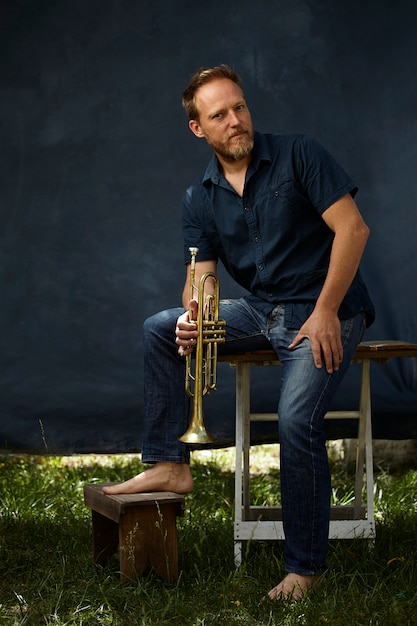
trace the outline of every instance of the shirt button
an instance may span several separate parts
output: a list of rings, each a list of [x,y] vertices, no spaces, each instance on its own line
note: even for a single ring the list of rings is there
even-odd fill
[[[266,295],[268,295],[268,297],[272,297],[274,295],[270,292]]]
[[[263,270],[264,268],[264,264],[259,264],[258,268],[260,269],[258,270]]]
[[[255,237],[254,239],[255,243],[258,243],[259,241],[259,237]]]
[[[249,207],[247,206],[245,206],[244,209],[245,212],[248,212],[249,211]]]

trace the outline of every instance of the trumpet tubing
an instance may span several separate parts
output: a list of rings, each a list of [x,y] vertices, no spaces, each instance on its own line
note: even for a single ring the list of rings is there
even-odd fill
[[[225,342],[225,320],[218,320],[219,308],[219,280],[213,272],[206,272],[200,279],[197,289],[194,283],[195,279],[195,258],[198,252],[198,248],[190,248],[191,259],[190,276],[190,301],[194,296],[194,290],[198,291],[198,302],[197,327],[199,332],[195,349],[194,370],[191,355],[186,356],[185,391],[193,401],[191,420],[188,429],[178,440],[187,443],[196,444],[213,442],[216,438],[207,431],[204,421],[203,396],[216,389],[217,367],[217,344]],[[205,296],[205,286],[208,279],[214,281],[214,294]]]

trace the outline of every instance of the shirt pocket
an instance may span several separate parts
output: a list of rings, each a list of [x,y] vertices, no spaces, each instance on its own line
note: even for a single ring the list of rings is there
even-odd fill
[[[269,184],[266,189],[263,195],[269,200],[277,199],[282,201],[285,200],[289,201],[295,197],[295,188],[294,181],[290,179],[273,184]]]
[[[278,232],[290,234],[297,225],[299,220],[302,216],[302,212],[299,201],[297,203],[297,194],[293,180],[286,180],[277,184],[268,186],[262,197],[262,207],[261,211],[262,215],[261,220],[263,224],[269,228],[278,229]]]

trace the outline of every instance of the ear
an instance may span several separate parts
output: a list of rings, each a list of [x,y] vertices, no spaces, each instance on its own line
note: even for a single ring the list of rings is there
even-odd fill
[[[199,138],[203,138],[205,136],[197,120],[190,120],[189,123],[189,127],[192,132]]]

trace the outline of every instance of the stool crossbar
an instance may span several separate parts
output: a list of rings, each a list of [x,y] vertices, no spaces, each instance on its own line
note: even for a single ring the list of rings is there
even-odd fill
[[[373,539],[375,535],[375,526],[373,496],[373,462],[370,375],[370,365],[372,361],[386,363],[390,358],[417,357],[417,345],[398,341],[370,341],[359,344],[352,362],[361,364],[361,381],[359,405],[358,410],[350,411],[331,411],[326,414],[325,419],[358,419],[358,426],[354,496],[352,505],[332,506],[329,533],[329,539],[351,539],[357,537]],[[254,421],[278,421],[278,413],[252,413],[250,409],[250,374],[252,366],[277,366],[281,364],[273,349],[219,356],[219,361],[229,362],[236,370],[236,453],[235,486],[234,551],[235,564],[239,567],[242,557],[242,541],[257,541],[284,540],[281,506],[254,506],[250,504],[250,424]],[[362,501],[364,479],[366,486],[366,502]]]

